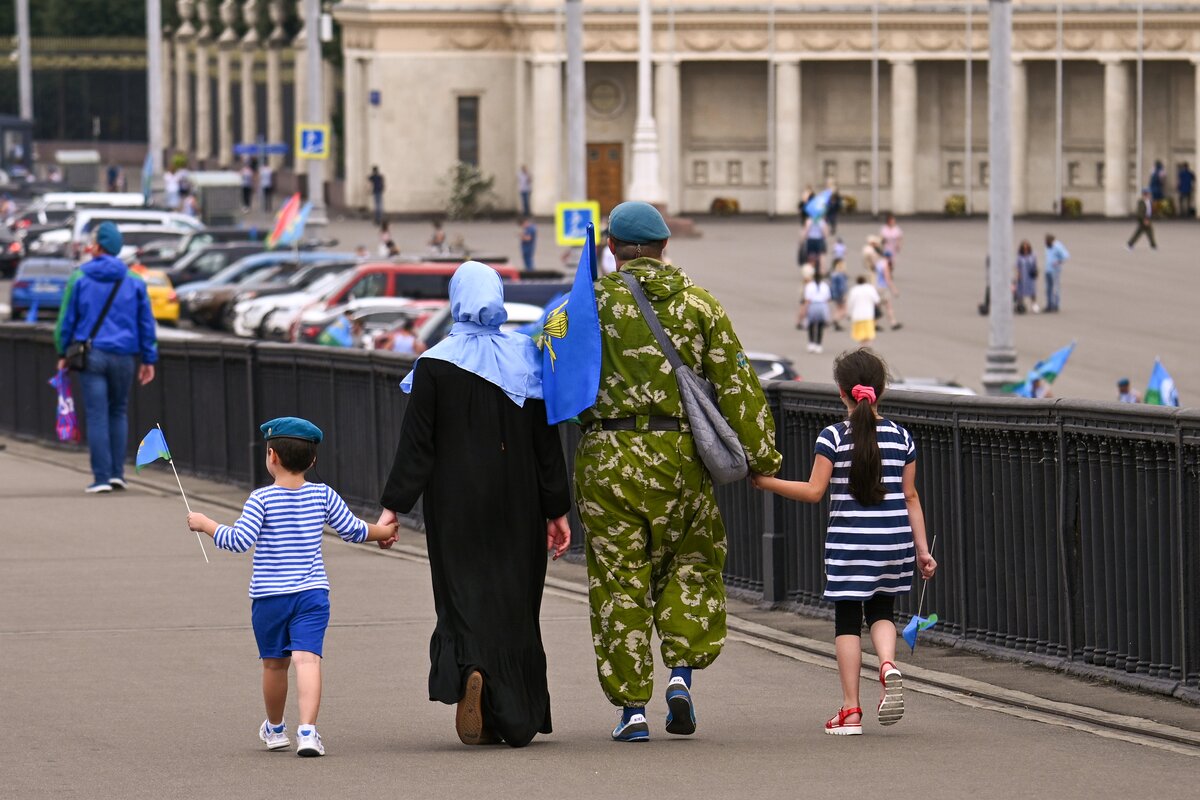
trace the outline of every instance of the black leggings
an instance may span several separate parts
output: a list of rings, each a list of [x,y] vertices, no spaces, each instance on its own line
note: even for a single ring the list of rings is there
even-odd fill
[[[826,323],[823,321],[811,321],[807,326],[809,342],[816,345],[822,345],[823,333]]]
[[[851,635],[857,637],[861,635],[864,617],[869,629],[876,621],[893,621],[895,600],[892,594],[877,594],[865,601],[852,600],[835,601],[835,636]]]

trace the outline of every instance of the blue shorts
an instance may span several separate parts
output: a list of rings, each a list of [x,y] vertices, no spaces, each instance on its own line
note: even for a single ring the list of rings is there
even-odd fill
[[[259,598],[252,601],[252,625],[261,658],[287,658],[294,651],[304,651],[322,655],[323,641],[330,615],[329,593],[327,589],[313,589],[296,593]]]

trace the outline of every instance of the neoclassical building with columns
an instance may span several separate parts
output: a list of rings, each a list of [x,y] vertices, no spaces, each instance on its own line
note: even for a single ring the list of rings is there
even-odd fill
[[[927,0],[655,0],[652,4],[652,95],[663,200],[672,213],[707,212],[715,198],[735,198],[743,211],[792,214],[805,187],[833,179],[859,206],[905,214],[942,211],[949,196],[967,194],[974,211],[986,211],[988,194],[988,3]],[[333,8],[343,35],[347,204],[367,206],[366,174],[376,164],[388,178],[386,207],[400,213],[432,212],[443,208],[446,174],[457,161],[469,161],[493,177],[502,208],[517,207],[516,172],[524,163],[533,175],[533,211],[547,215],[565,194],[565,38],[562,0],[441,4],[405,0],[344,0]],[[1012,0],[1013,207],[1016,213],[1054,213],[1059,196],[1079,198],[1085,214],[1127,215],[1155,160],[1164,161],[1172,185],[1177,162],[1200,163],[1200,9],[1193,0],[1148,2],[1140,23],[1133,0]],[[583,0],[588,195],[609,207],[628,195],[637,104],[638,0]],[[1057,112],[1061,63],[1061,117]]]

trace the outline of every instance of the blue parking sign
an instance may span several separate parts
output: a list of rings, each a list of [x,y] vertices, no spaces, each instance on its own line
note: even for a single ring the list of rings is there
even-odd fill
[[[582,202],[561,202],[556,204],[555,213],[556,244],[566,247],[579,247],[587,242],[587,228],[590,223],[600,229],[600,207],[596,201],[584,201]]]
[[[330,130],[328,125],[312,124],[297,124],[296,129],[296,153],[298,158],[305,159],[327,159],[329,155]]]

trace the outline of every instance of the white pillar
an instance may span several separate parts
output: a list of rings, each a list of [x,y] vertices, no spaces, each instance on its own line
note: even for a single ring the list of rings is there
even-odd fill
[[[18,87],[20,116],[22,120],[33,121],[32,70],[29,0],[16,0],[16,19],[18,74]]]
[[[665,199],[660,181],[658,132],[652,110],[652,87],[651,64],[652,42],[652,21],[650,0],[639,0],[639,43],[637,85],[637,114],[632,147],[631,180],[628,192],[628,199],[661,204]]]
[[[555,202],[559,199],[559,179],[561,164],[561,142],[563,129],[562,108],[562,69],[560,60],[555,57],[546,57],[534,61],[533,71],[532,114],[534,136],[533,148],[531,212],[539,216],[553,215]]]
[[[365,121],[369,106],[368,90],[362,83],[364,59],[350,53],[345,53],[343,64],[344,107],[343,112],[346,144],[345,155],[346,179],[344,189],[345,206],[352,208],[366,207],[365,178],[369,171]]]
[[[161,14],[162,10],[159,0],[146,0],[147,72],[147,118],[148,147],[153,169],[152,187],[158,183],[163,173],[164,123],[163,105],[164,93],[162,62],[164,54],[162,22]]]
[[[1012,208],[1013,214],[1023,214],[1027,212],[1027,161],[1028,139],[1028,96],[1026,63],[1014,59],[1012,66],[1011,100],[1012,104],[1012,145],[1011,150]]]
[[[176,3],[180,19],[180,25],[175,34],[175,60],[176,70],[175,99],[176,149],[189,156],[192,149],[192,138],[191,119],[192,103],[190,89],[190,44],[195,34],[191,21],[194,5],[191,0],[180,0]]]
[[[891,60],[891,140],[892,162],[892,211],[897,214],[913,214],[916,209],[917,97],[917,79],[915,62],[910,59]]]
[[[236,164],[233,149],[235,144],[233,128],[232,89],[232,57],[238,41],[234,27],[237,17],[237,9],[233,0],[225,0],[219,8],[223,29],[218,41],[217,64],[218,77],[217,81],[218,149],[216,156],[217,164],[225,166]]]
[[[1200,58],[1193,60],[1194,70],[1194,138],[1195,150],[1194,157],[1190,165],[1193,172],[1200,169]]]
[[[175,140],[174,111],[175,104],[174,75],[174,51],[169,29],[164,31],[164,44],[161,49],[162,53],[161,63],[162,67],[162,114],[161,123],[162,144],[168,166],[172,154]]]
[[[197,15],[200,25],[196,37],[195,60],[196,90],[195,98],[196,122],[196,137],[195,156],[198,161],[206,161],[212,157],[212,121],[211,93],[209,65],[211,37],[212,32],[210,8],[207,0],[201,0],[197,6]]]
[[[307,106],[307,74],[306,41],[307,36],[305,20],[306,8],[306,0],[299,0],[296,4],[296,14],[302,26],[293,40],[294,62],[293,72],[294,76],[293,90],[294,120],[298,123],[306,120]],[[293,170],[296,175],[306,174],[309,161],[305,159],[293,158]],[[288,144],[294,147],[294,141]]]
[[[1127,216],[1131,209],[1128,176],[1129,147],[1128,132],[1130,108],[1128,64],[1118,59],[1108,59],[1101,61],[1104,65],[1104,91],[1105,215],[1111,217]]]
[[[782,59],[775,62],[775,162],[774,167],[775,213],[780,216],[788,216],[797,209],[801,197],[800,182],[801,113],[801,72],[799,59]]]
[[[287,43],[283,26],[285,19],[285,12],[283,0],[271,0],[268,8],[269,16],[273,26],[268,38],[266,58],[267,80],[267,138],[269,142],[278,143],[283,141],[283,103],[281,62],[283,48]],[[278,169],[282,163],[282,156],[275,155],[268,158],[273,169]]]
[[[255,25],[257,21],[257,0],[246,0],[242,7],[243,20],[248,28],[241,42],[240,77],[241,89],[241,138],[243,143],[254,143],[257,137],[257,116],[256,91],[254,73],[255,57],[258,50],[260,41]]]
[[[676,214],[680,213],[679,167],[680,163],[680,65],[674,57],[667,57],[657,63],[655,69],[655,111],[661,148],[660,167],[660,184],[663,188],[663,198],[669,212]]]

